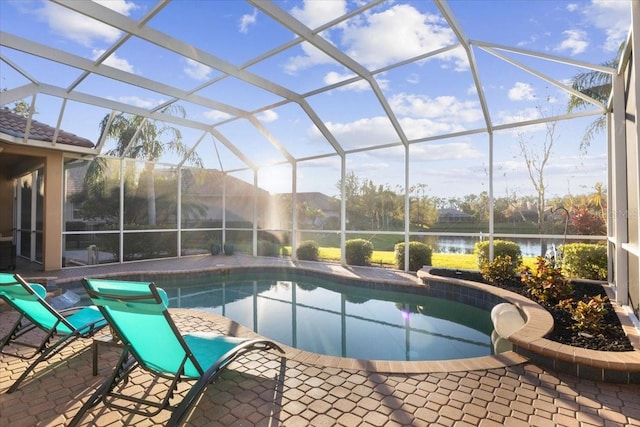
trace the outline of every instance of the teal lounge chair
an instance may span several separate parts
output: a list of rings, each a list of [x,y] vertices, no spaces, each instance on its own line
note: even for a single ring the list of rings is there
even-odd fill
[[[168,310],[168,299],[165,291],[151,283],[93,279],[83,279],[83,284],[93,302],[101,311],[123,344],[123,352],[112,374],[84,404],[69,425],[74,426],[78,424],[89,409],[102,401],[105,406],[147,416],[153,416],[166,409],[174,412],[166,426],[178,426],[199,396],[224,370],[235,358],[250,351],[275,349],[284,353],[280,347],[270,340],[238,338],[218,334],[198,333],[182,335],[174,323]],[[121,382],[127,382],[130,374],[135,368],[140,368],[158,377],[171,381],[165,396],[153,400],[140,398],[126,393],[126,387],[118,387]],[[174,404],[169,403],[180,381],[196,381],[181,402]],[[129,404],[118,403],[125,401]]]
[[[9,388],[6,393],[11,393],[18,389],[19,385],[38,364],[48,359],[79,338],[87,338],[92,336],[107,324],[102,315],[96,307],[79,307],[58,311],[45,301],[46,295],[46,290],[41,284],[30,284],[17,274],[0,273],[0,297],[10,306],[20,314],[18,319],[8,334],[0,340],[0,353],[22,359],[31,359],[38,356]],[[38,329],[45,332],[45,337],[38,343],[24,341],[24,335]],[[27,347],[35,350],[27,355],[7,350],[9,346]]]

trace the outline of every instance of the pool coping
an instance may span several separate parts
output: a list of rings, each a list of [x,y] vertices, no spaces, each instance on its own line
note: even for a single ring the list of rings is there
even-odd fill
[[[189,271],[125,271],[91,274],[86,274],[85,277],[115,278],[125,277],[131,280],[145,280],[150,276],[157,278],[188,274],[189,278],[210,274],[217,274],[221,276],[228,276],[236,272],[241,273],[270,270],[276,271],[285,269],[299,274],[322,278],[338,278],[343,283],[350,284],[375,283],[385,287],[391,285],[403,290],[413,289],[421,293],[426,289],[424,283],[417,275],[396,270],[390,270],[374,267],[359,267],[309,262],[292,261],[273,265],[221,265]],[[511,350],[498,354],[471,358],[431,361],[406,361],[370,360],[324,355],[294,348],[277,342],[285,351],[285,357],[294,361],[313,365],[343,369],[358,369],[378,373],[399,374],[442,373],[494,369],[526,363],[528,359]],[[218,322],[227,321],[232,323],[233,327],[229,329],[239,336],[256,337],[260,335],[230,319],[207,312],[197,310],[200,316],[208,316]],[[59,286],[81,280],[77,278],[68,278],[62,282],[58,281]],[[174,308],[173,310],[195,310]]]
[[[381,373],[435,373],[490,369],[516,365],[530,361],[547,368],[581,377],[602,381],[640,383],[640,334],[622,308],[613,304],[624,328],[636,351],[630,352],[606,352],[582,349],[560,344],[543,338],[552,323],[551,315],[537,304],[526,298],[514,293],[480,283],[428,275],[428,267],[416,273],[406,273],[399,270],[369,267],[344,266],[337,264],[235,254],[231,256],[194,256],[186,257],[191,265],[186,267],[181,265],[170,271],[159,268],[153,269],[154,261],[134,263],[119,271],[94,269],[69,269],[60,271],[54,278],[50,272],[46,278],[30,277],[32,281],[40,281],[63,287],[84,277],[112,278],[157,275],[193,275],[210,273],[227,274],[231,270],[239,270],[289,267],[298,272],[324,276],[335,276],[357,282],[373,281],[383,284],[389,284],[412,288],[425,288],[425,277],[487,292],[505,301],[519,304],[527,322],[521,330],[509,337],[509,341],[514,344],[514,349],[497,355],[472,358],[440,361],[382,361],[353,359],[321,355],[287,347],[287,357],[310,364],[332,367],[353,367]],[[613,302],[611,290],[604,286]]]
[[[360,370],[377,373],[394,374],[411,374],[466,371],[492,369],[515,365],[527,362],[527,359],[512,351],[508,351],[497,355],[479,357],[473,358],[436,361],[403,361],[369,360],[331,356],[301,350],[277,342],[285,352],[284,358],[306,364],[332,368],[355,370]],[[185,313],[197,311],[199,317],[209,320],[225,330],[232,331],[235,336],[250,338],[262,337],[250,329],[232,320],[217,314],[196,309],[170,308],[171,313]]]
[[[429,273],[430,268],[424,268],[417,274],[428,286],[430,282],[440,282],[474,288],[493,294],[517,306],[526,320],[525,326],[506,338],[513,344],[513,351],[536,364],[555,371],[571,374],[580,378],[607,382],[640,384],[640,334],[624,311],[615,301],[613,293],[609,286],[603,286],[634,349],[633,351],[615,352],[585,349],[556,342],[543,337],[553,329],[553,319],[550,313],[532,300],[512,292],[481,283],[433,275]]]

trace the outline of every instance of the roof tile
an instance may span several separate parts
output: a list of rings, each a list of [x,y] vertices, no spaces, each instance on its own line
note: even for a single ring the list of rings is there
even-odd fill
[[[27,126],[27,119],[6,109],[0,109],[0,132],[21,138],[24,137]],[[48,125],[32,120],[29,135],[29,139],[49,142],[53,142],[54,133],[56,129]],[[94,143],[87,139],[83,138],[71,133],[60,130],[57,138],[56,143],[65,144],[80,147],[94,148]]]

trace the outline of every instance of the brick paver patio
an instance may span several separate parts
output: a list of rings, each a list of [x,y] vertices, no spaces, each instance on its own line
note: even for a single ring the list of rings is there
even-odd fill
[[[572,376],[547,371],[527,362],[495,368],[436,373],[393,373],[372,372],[356,367],[344,368],[323,366],[321,357],[307,363],[290,350],[284,357],[275,352],[248,354],[236,360],[214,385],[209,387],[188,417],[187,425],[194,426],[536,426],[640,426],[640,386],[585,381]],[[25,362],[4,355],[0,355],[0,426],[63,426],[73,417],[84,401],[109,373],[118,356],[118,350],[106,346],[99,349],[98,376],[92,376],[92,358],[90,340],[75,343],[41,367],[14,394],[6,394],[6,390],[24,368]],[[170,415],[165,411],[151,419],[106,408],[99,403],[83,420],[83,425],[108,426],[147,426],[162,425]],[[218,315],[193,310],[175,309],[171,311],[182,331],[207,330],[253,334]],[[0,335],[5,334],[17,314],[4,309],[0,314]],[[151,376],[137,371],[128,387],[139,387],[150,383]],[[187,268],[212,262],[212,256],[183,259],[182,266]],[[64,282],[74,274],[87,275],[88,268],[71,272],[67,270],[51,275]],[[113,266],[111,270],[157,268],[156,263],[136,266]],[[246,259],[231,258],[220,258],[227,263],[247,263]],[[177,270],[177,260],[166,263],[165,268]],[[162,384],[155,384],[152,393],[161,392]],[[187,386],[183,383],[176,398],[184,394]],[[108,267],[101,267],[100,274],[107,274]]]

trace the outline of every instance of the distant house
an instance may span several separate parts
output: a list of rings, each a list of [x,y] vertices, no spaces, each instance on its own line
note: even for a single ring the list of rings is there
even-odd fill
[[[473,216],[457,209],[449,208],[444,209],[438,209],[438,222],[443,223],[473,222]]]
[[[191,213],[183,212],[183,220],[187,225],[192,226],[202,220],[209,221],[217,226],[222,223],[223,215],[227,224],[231,226],[246,226],[253,223],[254,215],[253,201],[255,197],[257,204],[257,220],[261,228],[269,212],[270,194],[261,188],[255,189],[252,184],[229,175],[225,175],[220,170],[196,170],[183,173],[183,202],[186,197],[192,202],[205,208],[205,214],[199,211],[195,211]]]

